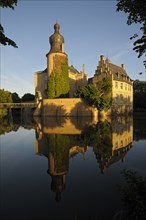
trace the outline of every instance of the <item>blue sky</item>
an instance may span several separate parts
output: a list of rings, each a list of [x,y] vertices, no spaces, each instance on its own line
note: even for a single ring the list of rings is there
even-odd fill
[[[53,27],[57,20],[60,25],[60,33],[64,36],[65,42],[65,52],[68,54],[69,64],[72,65],[80,71],[82,68],[82,64],[85,64],[85,70],[89,77],[93,76],[101,54],[108,56],[112,63],[118,65],[125,64],[126,71],[132,79],[146,80],[145,76],[145,72],[143,64],[144,57],[139,59],[137,58],[138,54],[133,51],[133,42],[129,38],[135,33],[139,31],[139,25],[134,24],[130,26],[126,25],[127,15],[122,12],[116,12],[116,1],[107,0],[97,1],[43,1],[39,0],[37,1],[20,0],[14,10],[10,9],[1,9],[1,21],[6,35],[17,43],[19,49],[16,49],[10,46],[1,46],[1,87],[12,92],[17,92],[20,96],[20,97],[26,93],[30,93],[34,94],[34,72],[37,71],[44,70],[47,65],[46,55],[50,48],[49,41],[49,37],[54,31]],[[143,74],[139,76],[139,72],[143,72]]]

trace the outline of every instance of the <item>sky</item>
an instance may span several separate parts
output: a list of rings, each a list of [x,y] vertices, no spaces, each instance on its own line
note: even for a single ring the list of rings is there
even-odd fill
[[[112,0],[78,1],[69,1],[25,0],[20,0],[14,10],[8,8],[1,9],[0,14],[3,27],[6,35],[17,43],[18,47],[17,49],[10,46],[5,46],[1,45],[0,52],[0,87],[11,92],[16,92],[21,97],[26,93],[35,94],[34,81],[34,72],[46,69],[47,65],[47,60],[46,55],[50,49],[49,38],[54,32],[54,25],[56,22],[60,24],[60,33],[64,36],[65,44],[65,51],[68,55],[69,65],[73,65],[80,72],[84,63],[85,65],[85,71],[88,75],[89,78],[94,75],[101,55],[109,58],[111,62],[119,66],[125,63],[125,68],[128,75],[134,80],[146,80],[146,76],[143,63],[144,57],[140,58],[137,58],[138,54],[133,49],[133,41],[129,39],[135,33],[139,32],[139,24],[134,24],[129,26],[126,24],[127,20],[127,15],[123,12],[116,12],[116,1]],[[141,71],[143,74],[139,74]]]

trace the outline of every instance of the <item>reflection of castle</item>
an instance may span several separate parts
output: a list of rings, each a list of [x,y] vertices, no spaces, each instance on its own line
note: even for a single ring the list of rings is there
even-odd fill
[[[87,147],[85,147],[85,148],[80,145],[78,141],[77,142],[75,141],[76,137],[71,134],[60,134],[45,133],[39,130],[39,126],[36,130],[36,152],[37,154],[46,156],[48,159],[48,169],[47,171],[50,175],[52,179],[51,186],[52,191],[56,193],[56,201],[59,201],[61,198],[61,194],[64,190],[66,185],[66,175],[68,171],[69,165],[69,158],[74,157],[76,154],[81,153],[83,154],[83,158],[85,158],[85,152],[87,151]],[[46,127],[42,129],[46,131]]]
[[[69,118],[64,121],[56,121],[56,117],[54,120],[50,118],[50,122],[42,124],[38,120],[36,131],[36,153],[39,155],[43,155],[48,158],[48,172],[52,179],[51,188],[56,194],[56,199],[58,202],[61,198],[61,193],[64,191],[66,183],[66,177],[69,167],[69,159],[79,153],[83,153],[83,159],[85,159],[85,154],[88,149],[88,145],[92,146],[101,170],[101,173],[112,164],[120,160],[123,160],[128,150],[131,148],[133,139],[133,122],[132,117],[125,121],[123,118],[118,121],[113,121],[110,123],[107,121],[102,122],[98,122],[95,124],[90,123],[89,125],[85,124],[83,129],[81,125],[71,123],[71,119]],[[71,128],[73,128],[74,134],[71,132]],[[67,125],[67,129],[65,129],[65,125]],[[54,133],[52,132],[54,128]]]
[[[101,144],[99,148],[99,145],[98,145],[93,148],[95,154],[101,171],[103,173],[108,167],[114,163],[120,161],[118,160],[124,161],[124,158],[128,150],[132,147],[133,137],[133,120],[130,116],[130,118],[128,118],[128,122],[125,118],[119,118],[119,120],[114,121],[113,119],[111,129],[112,130],[111,134],[107,135],[109,136],[109,138],[108,140],[106,137],[101,140]],[[106,143],[106,138],[107,140],[107,142]],[[110,141],[110,145],[109,143]]]

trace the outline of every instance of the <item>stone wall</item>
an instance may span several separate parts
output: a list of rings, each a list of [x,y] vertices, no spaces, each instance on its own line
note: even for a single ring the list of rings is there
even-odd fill
[[[43,99],[41,105],[39,105],[34,114],[34,116],[40,116],[38,115],[46,116],[50,116],[54,117],[59,116],[77,116],[75,117],[81,116],[85,117],[85,116],[98,118],[98,111],[96,108],[89,106],[79,98],[65,98],[61,99]]]
[[[43,72],[39,73],[41,72],[36,72],[34,75],[35,92],[35,95],[37,91],[40,91],[42,96],[42,98],[45,98],[46,97],[46,93],[45,91],[47,88],[47,72]]]

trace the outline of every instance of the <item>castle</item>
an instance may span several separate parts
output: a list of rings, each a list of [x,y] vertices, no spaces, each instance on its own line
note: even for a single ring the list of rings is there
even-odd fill
[[[111,93],[112,101],[112,105],[111,107],[112,113],[128,113],[133,111],[133,81],[128,75],[125,70],[125,68],[124,64],[121,64],[121,67],[111,63],[109,59],[104,59],[104,57],[105,56],[101,55],[99,63],[96,70],[95,71],[94,77],[93,77],[88,80],[90,82],[88,83],[93,83],[95,86],[100,87],[100,82],[106,77],[110,77],[112,81],[112,89]]]
[[[50,42],[50,50],[48,54],[46,55],[47,59],[47,68],[43,71],[39,71],[35,73],[35,93],[39,91],[40,92],[43,99],[48,98],[47,93],[48,81],[54,69],[55,70],[57,71],[61,65],[65,63],[68,59],[68,57],[64,50],[64,37],[60,34],[59,30],[60,28],[59,24],[56,23],[54,26],[54,34],[50,36],[49,40]],[[75,69],[73,65],[69,66],[68,67],[69,89],[69,97],[73,97],[74,92],[76,92],[78,88],[88,83],[88,77],[86,73],[85,75],[84,68],[84,64],[82,69],[83,70],[79,72],[79,71]]]
[[[46,55],[47,59],[47,67],[45,70],[36,72],[34,76],[35,82],[35,93],[40,96],[44,100],[50,98],[72,98],[74,93],[81,87],[91,83],[100,88],[101,81],[106,77],[110,77],[112,81],[112,90],[111,94],[112,102],[111,112],[119,114],[122,113],[128,113],[133,111],[133,81],[128,75],[125,70],[124,63],[120,67],[111,63],[109,59],[105,59],[103,55],[101,55],[99,63],[93,77],[88,79],[88,75],[84,72],[84,65],[80,72],[73,67],[68,65],[68,56],[64,50],[64,38],[59,31],[60,27],[57,22],[54,26],[54,34],[51,35],[49,39],[50,45],[50,52]],[[49,86],[48,82],[52,80],[54,83],[54,87]],[[48,95],[48,89],[53,92],[52,97]]]

